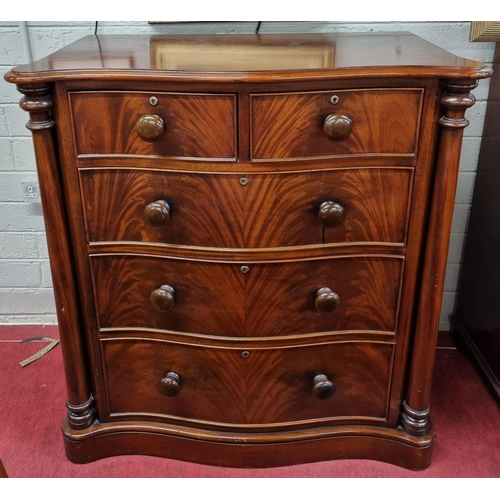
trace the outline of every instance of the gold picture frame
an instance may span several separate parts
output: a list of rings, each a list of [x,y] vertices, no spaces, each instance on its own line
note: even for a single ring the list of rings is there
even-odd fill
[[[495,41],[500,41],[500,21],[471,21],[470,40],[472,42]]]

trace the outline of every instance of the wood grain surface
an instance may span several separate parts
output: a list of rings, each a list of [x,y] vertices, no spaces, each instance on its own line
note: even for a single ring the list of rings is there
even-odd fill
[[[256,160],[261,159],[285,159],[342,155],[379,154],[394,155],[416,155],[417,139],[423,94],[421,89],[379,89],[337,90],[333,88],[327,92],[312,92],[251,95],[251,108],[252,158]],[[326,136],[323,127],[325,119],[332,113],[344,115],[352,121],[353,132],[344,140],[333,142]],[[333,95],[338,97],[338,104],[333,105],[330,99]]]
[[[212,83],[223,82],[280,82],[293,81],[310,82],[340,78],[362,78],[368,75],[384,78],[485,78],[491,76],[491,70],[482,63],[459,57],[408,32],[393,33],[337,33],[305,34],[211,35],[109,35],[87,36],[40,60],[14,69],[7,76],[8,81],[28,84],[33,82],[82,80],[93,81],[115,81],[124,80],[142,83],[156,81],[189,83],[203,81]],[[174,46],[176,54],[183,50],[181,61],[161,56]],[[299,65],[296,57],[282,57],[291,46],[301,55]],[[320,56],[312,58],[308,48]]]
[[[264,467],[335,458],[378,459],[413,469],[429,466],[435,433],[428,414],[433,362],[463,129],[468,123],[463,114],[476,101],[470,93],[479,79],[491,76],[490,67],[455,56],[409,33],[366,34],[191,36],[89,36],[40,61],[12,69],[4,78],[18,85],[34,138],[67,380],[68,412],[63,429],[68,459],[80,463],[122,453],[144,453],[220,465]]]
[[[244,176],[238,174],[184,173],[130,169],[82,169],[80,173],[89,242],[133,241],[162,243],[208,247],[255,248],[350,242],[384,242],[405,243],[412,177],[412,169],[382,168],[368,168],[265,175],[251,174]],[[346,215],[342,223],[336,228],[324,228],[318,217],[319,206],[328,199],[343,206]],[[170,208],[170,221],[159,226],[149,225],[144,215],[145,206],[158,200],[166,200]],[[243,176],[248,182],[243,187],[240,182]]]
[[[202,262],[135,255],[95,256],[91,258],[100,327],[156,328],[230,337],[253,337],[276,336],[340,330],[362,330],[395,331],[403,258],[399,257],[369,257],[363,256],[288,263],[269,263],[249,264],[246,274],[241,269],[244,263],[226,263]],[[316,291],[327,285],[340,297],[340,307],[332,314],[319,313],[315,306]],[[151,304],[150,294],[162,285],[171,285],[175,291],[175,306],[167,312],[160,312]]]
[[[118,341],[108,340],[102,342],[107,376],[108,396],[111,413],[153,413],[216,422],[240,424],[260,424],[299,421],[313,419],[362,419],[367,417],[385,419],[393,345],[380,343],[339,343],[284,349],[250,349],[248,357],[242,356],[243,349],[203,348],[156,341]],[[336,392],[329,400],[316,399],[313,394],[313,378],[320,373],[327,374],[335,384]],[[165,398],[157,389],[158,382],[170,370],[180,376],[180,392],[175,398]]]
[[[236,155],[236,101],[234,95],[214,94],[198,94],[127,92],[111,92],[74,92],[70,94],[76,144],[78,154],[150,155],[172,157],[234,159]],[[136,132],[136,125],[141,116],[152,114],[161,116],[165,124],[165,133],[154,142],[143,141]],[[149,101],[150,97],[156,97],[159,104],[152,106]]]

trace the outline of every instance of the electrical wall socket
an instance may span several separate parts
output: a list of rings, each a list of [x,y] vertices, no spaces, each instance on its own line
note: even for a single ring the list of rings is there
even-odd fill
[[[34,181],[26,181],[21,183],[22,190],[24,197],[25,201],[33,203],[37,203],[40,202],[40,194],[38,182]]]

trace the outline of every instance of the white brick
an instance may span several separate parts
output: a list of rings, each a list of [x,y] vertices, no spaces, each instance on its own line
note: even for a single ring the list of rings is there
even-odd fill
[[[5,112],[4,108],[0,106],[0,136],[9,136]]]
[[[477,169],[477,162],[480,150],[482,138],[480,137],[465,137],[463,141],[460,162],[460,172],[475,172]]]
[[[13,153],[11,146],[11,139],[3,137],[0,137],[0,171],[10,171],[15,170],[15,165]]]
[[[57,325],[58,323],[56,314],[32,314],[20,315],[12,314],[4,315],[0,314],[0,325],[9,324],[18,324],[27,325],[36,324],[53,325]]]
[[[440,320],[439,327],[439,331],[444,331],[448,332],[452,331],[451,323],[449,319],[450,318],[446,319],[441,318]]]
[[[41,262],[41,270],[42,276],[41,287],[48,288],[52,288],[52,279],[50,267],[50,264],[48,260]]]
[[[14,159],[15,165],[17,170],[30,171],[36,171],[36,166],[34,150],[32,138],[31,137],[27,138],[16,138],[12,143],[12,148]]]
[[[469,126],[466,127],[464,131],[464,137],[481,137],[483,130],[485,115],[487,103],[485,101],[481,101],[476,103],[473,107],[467,110],[465,116],[469,122]]]
[[[457,204],[459,205],[455,205],[453,218],[452,225],[452,233],[466,233],[469,219],[470,207],[469,205],[463,205]]]
[[[39,251],[38,247],[37,236],[33,234],[17,233],[0,233],[0,258],[5,259],[39,258]]]
[[[95,23],[93,21],[87,26],[76,27],[70,30],[60,30],[61,43],[66,46],[72,43],[85,36],[94,34],[95,27]],[[105,34],[102,28],[102,24],[100,21],[98,34]],[[128,32],[131,34],[137,32],[132,29]],[[106,34],[110,34],[107,31]]]
[[[45,230],[42,211],[41,210],[41,204],[19,203],[15,203],[5,202],[0,204],[0,232],[41,232]]]
[[[460,264],[463,259],[463,252],[465,243],[466,233],[451,233],[450,237],[450,241],[448,257],[448,265],[453,264]]]
[[[444,290],[446,292],[456,292],[458,288],[458,282],[461,270],[461,264],[451,264],[449,263],[447,267],[446,272]]]
[[[49,256],[47,242],[45,233],[36,236],[37,239],[38,255],[41,258],[48,259]]]
[[[34,288],[30,289],[23,288],[13,289],[0,289],[0,314],[28,315],[39,314],[55,314],[55,305],[53,291],[50,289],[38,289]]]
[[[41,264],[42,263],[33,261],[7,260],[0,260],[0,286],[3,288],[12,287],[17,288],[36,287],[40,287],[42,282],[41,275],[42,277]]]
[[[450,327],[449,318],[453,314],[457,297],[457,293],[451,292],[445,292],[443,295],[443,299],[442,303],[440,319],[440,325],[439,329],[449,331]]]
[[[467,172],[463,173],[459,173],[458,179],[456,196],[455,203],[458,204],[470,204],[471,202],[474,189],[475,177],[476,176],[474,172]]]
[[[232,23],[228,22],[212,23],[180,23],[164,25],[149,25],[144,22],[131,25],[130,24],[104,23],[99,22],[98,34],[127,34],[131,33],[138,34],[161,34],[165,33],[170,34],[187,34],[194,33],[198,34],[227,33],[249,33],[250,29],[244,29],[248,25],[253,25],[255,30],[256,23]]]
[[[36,60],[43,58],[64,47],[63,38],[64,34],[71,30],[59,28],[29,28],[29,34],[32,51],[33,59]],[[87,32],[86,34],[91,34],[91,32]]]
[[[152,29],[156,26],[162,26],[158,24],[149,24],[145,21],[99,21],[99,29],[101,28],[115,26],[128,26],[131,30],[146,26]],[[94,24],[92,21],[92,28],[94,28]],[[172,24],[170,23],[167,25],[169,26]],[[163,27],[168,26],[164,24]]]
[[[442,22],[438,23],[411,23],[405,28],[407,29],[444,49],[458,56],[480,61],[485,62],[491,62],[493,58],[494,48],[494,43],[490,42],[469,42],[470,26],[470,22]]]
[[[475,97],[478,101],[482,101],[487,100],[489,94],[489,90],[491,79],[492,78],[487,78],[489,79],[485,79],[479,80],[478,85],[472,92]],[[491,64],[487,64],[490,66],[491,68]]]
[[[15,85],[6,81],[3,76],[11,69],[11,66],[0,66],[0,103],[18,103],[21,95],[17,90]]]
[[[19,172],[0,172],[0,201],[17,202],[25,202],[26,200],[23,194],[21,183],[25,181],[37,182],[37,177],[35,173]],[[41,202],[38,197],[34,202]]]
[[[31,136],[30,131],[26,127],[26,125],[29,120],[29,114],[23,110],[16,104],[8,104],[4,106],[5,118],[7,122],[8,131],[10,136]]]
[[[16,26],[12,28],[2,29],[0,33],[1,40],[0,47],[0,65],[15,65],[23,63],[23,54],[20,31]]]
[[[27,25],[29,30],[38,28],[43,27],[53,27],[57,28],[58,27],[62,28],[84,26],[94,26],[94,21],[31,21],[27,23]]]

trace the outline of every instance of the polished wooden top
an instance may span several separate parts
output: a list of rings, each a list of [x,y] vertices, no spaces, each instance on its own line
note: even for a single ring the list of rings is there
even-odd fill
[[[485,78],[491,76],[491,70],[482,63],[458,57],[410,33],[386,33],[362,34],[285,34],[247,35],[182,35],[176,36],[124,35],[109,35],[87,36],[39,61],[15,68],[5,76],[7,80],[16,83],[28,83],[36,81],[51,81],[93,79],[180,80],[201,78],[212,81],[290,81],[370,76],[383,77],[412,76],[416,77]]]

